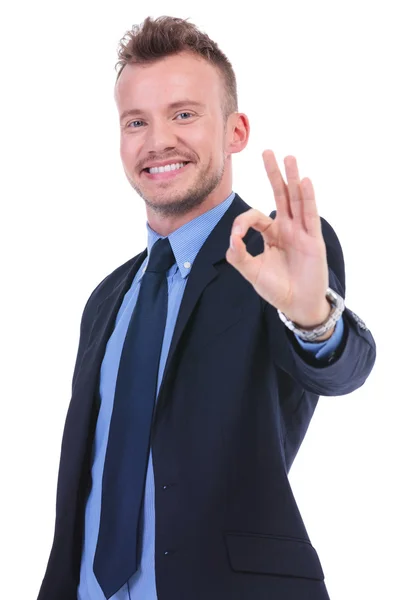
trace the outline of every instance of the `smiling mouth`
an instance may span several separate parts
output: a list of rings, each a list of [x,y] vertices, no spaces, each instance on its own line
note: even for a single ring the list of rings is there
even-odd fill
[[[156,173],[152,173],[154,174],[158,174],[163,173],[173,172],[181,170],[188,164],[189,164],[189,161],[180,161],[183,163],[184,167],[182,167],[179,169],[169,169],[164,171],[160,171]],[[150,174],[150,168],[144,168],[143,171]]]
[[[179,180],[181,174],[185,172],[187,167],[193,163],[184,161],[184,166],[177,169],[157,172],[152,174],[149,167],[142,170],[141,175],[146,180],[155,184],[166,184],[175,181],[175,179]]]

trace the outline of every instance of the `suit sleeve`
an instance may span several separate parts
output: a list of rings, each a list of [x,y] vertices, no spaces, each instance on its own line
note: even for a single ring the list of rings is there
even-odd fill
[[[352,311],[346,306],[342,315],[343,323],[343,330],[342,337],[336,349],[328,358],[319,359],[300,344],[295,335],[282,322],[275,307],[266,302],[264,306],[265,321],[269,335],[271,355],[276,365],[290,376],[306,390],[319,395],[328,396],[335,396],[348,394],[362,386],[372,370],[376,359],[376,346],[373,336],[363,321]],[[342,249],[338,238],[332,227],[325,219],[321,218],[322,231],[326,247],[329,272],[329,286],[345,299],[346,284],[345,279],[345,267]],[[270,216],[274,219],[277,211],[273,211]]]

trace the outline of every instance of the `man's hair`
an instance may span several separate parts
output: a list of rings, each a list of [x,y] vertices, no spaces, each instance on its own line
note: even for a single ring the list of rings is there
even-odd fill
[[[154,62],[158,59],[185,51],[189,51],[206,60],[218,69],[223,79],[225,95],[222,109],[225,119],[233,112],[237,112],[238,106],[236,78],[231,63],[215,42],[210,39],[208,35],[202,32],[194,25],[183,19],[165,16],[154,19],[148,16],[141,25],[133,25],[131,30],[126,32],[119,44],[118,51],[119,59],[114,68],[121,66],[117,76],[117,81],[126,64],[141,64]]]

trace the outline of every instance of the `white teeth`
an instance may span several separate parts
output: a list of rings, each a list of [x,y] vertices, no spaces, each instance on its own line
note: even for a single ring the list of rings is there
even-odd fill
[[[185,163],[174,163],[176,164],[172,164],[159,167],[153,167],[149,169],[150,174],[161,173],[166,171],[177,170],[185,166]]]

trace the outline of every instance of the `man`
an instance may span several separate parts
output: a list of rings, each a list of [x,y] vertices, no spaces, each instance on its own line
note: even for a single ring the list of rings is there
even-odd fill
[[[121,157],[128,181],[146,203],[148,248],[107,276],[94,290],[85,306],[60,459],[55,535],[49,562],[38,600],[244,600],[327,600],[328,596],[319,559],[309,539],[288,481],[288,472],[306,432],[320,395],[346,395],[364,384],[375,363],[375,341],[362,320],[344,306],[345,273],[342,249],[333,228],[318,216],[311,180],[300,179],[295,157],[285,157],[286,185],[271,151],[262,153],[277,208],[269,217],[251,207],[232,191],[232,155],[245,149],[249,135],[249,119],[237,110],[236,82],[231,65],[215,43],[185,20],[164,17],[133,28],[119,50],[121,67],[115,89],[121,132]]]

